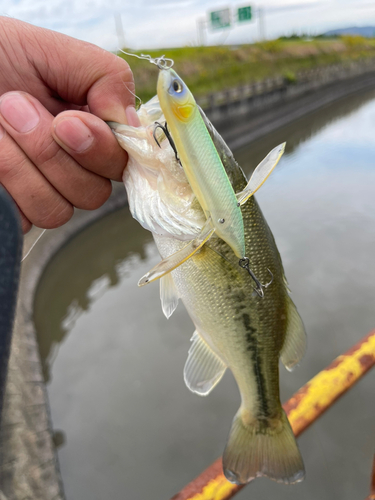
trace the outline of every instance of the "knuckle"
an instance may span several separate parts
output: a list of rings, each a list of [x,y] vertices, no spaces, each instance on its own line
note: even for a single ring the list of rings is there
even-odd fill
[[[1,157],[0,162],[0,181],[5,181],[3,180],[7,179],[14,169],[14,165],[12,165],[8,158]]]
[[[65,155],[65,154],[59,147],[51,137],[50,139],[37,141],[35,145],[34,156],[33,154],[35,164],[41,167],[53,161],[53,162],[57,161],[60,162]]]
[[[79,202],[75,207],[86,210],[93,210],[97,209],[103,205],[107,200],[111,194],[112,190],[111,182],[106,179],[100,179],[100,182],[97,182],[97,186],[92,189],[87,189],[84,196],[82,196]]]
[[[116,79],[122,89],[125,84],[129,91],[135,93],[135,86],[133,73],[129,65],[125,60],[117,56],[115,56],[108,61],[107,74],[112,74],[116,82]]]
[[[130,76],[132,80],[132,72],[130,67],[128,63],[121,57],[119,57],[115,55],[112,55],[114,56],[109,59],[108,60],[108,68],[111,72],[115,73],[130,75]]]
[[[0,182],[9,182],[13,178],[21,174],[24,170],[24,168],[28,162],[27,158],[22,155],[17,154],[17,152],[9,149],[1,150],[0,167]]]
[[[73,215],[74,211],[73,207],[66,200],[62,200],[57,202],[52,207],[50,203],[43,208],[41,208],[35,220],[30,221],[43,228],[47,229],[51,229],[59,227],[63,225],[69,221]]]

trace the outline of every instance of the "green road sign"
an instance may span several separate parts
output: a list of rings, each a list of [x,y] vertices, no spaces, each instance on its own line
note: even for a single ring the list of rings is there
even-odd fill
[[[230,16],[230,10],[231,9],[228,8],[217,11],[210,12],[210,19],[211,27],[214,29],[219,29],[223,28],[230,27],[231,23]]]
[[[251,6],[245,6],[247,7],[242,7],[238,8],[238,20],[239,22],[250,21],[252,18],[252,11]]]

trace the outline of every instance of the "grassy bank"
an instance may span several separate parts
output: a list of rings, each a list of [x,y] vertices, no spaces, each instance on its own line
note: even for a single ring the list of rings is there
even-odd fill
[[[172,49],[146,50],[136,52],[149,54],[154,57],[164,54],[175,61],[174,67],[195,95],[198,96],[273,76],[280,75],[291,79],[298,78],[298,71],[368,57],[375,57],[375,39],[366,39],[355,36],[346,36],[341,38],[332,40],[316,39],[307,41],[299,40],[274,40],[256,44],[233,47],[226,46],[206,47],[188,47]],[[121,55],[130,65],[134,74],[137,95],[144,101],[155,95],[158,70],[155,66],[146,61],[125,55]]]

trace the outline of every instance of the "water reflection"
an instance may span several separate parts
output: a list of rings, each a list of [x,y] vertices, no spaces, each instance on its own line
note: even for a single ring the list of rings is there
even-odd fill
[[[366,93],[360,93],[338,102],[334,102],[318,112],[312,113],[274,132],[268,136],[252,144],[250,149],[245,147],[237,151],[235,155],[238,162],[246,172],[252,171],[268,152],[274,146],[283,142],[287,142],[285,155],[292,155],[299,145],[314,137],[314,136],[343,118],[347,118],[364,106],[375,97],[375,91],[371,91]]]
[[[157,285],[137,289],[137,279],[159,260],[149,234],[130,218],[127,210],[122,210],[94,224],[75,238],[53,259],[39,286],[35,304],[35,318],[46,375],[54,427],[63,431],[59,455],[67,499],[146,499],[157,494],[157,498],[169,498],[222,452],[231,420],[239,405],[237,389],[229,373],[208,398],[198,398],[184,387],[182,372],[193,327],[181,305],[168,322],[162,315]],[[375,171],[374,166],[375,96],[374,92],[328,107],[235,154],[245,170],[250,171],[274,145],[288,139],[287,154],[257,196],[280,249],[293,296],[308,331],[308,353],[298,370],[290,374],[281,369],[281,391],[283,401],[339,354],[347,349],[374,327],[375,272],[372,249],[375,245]],[[316,500],[365,498],[367,494],[374,440],[375,402],[373,398],[374,374],[370,373],[299,440],[308,475],[305,482],[290,488],[264,480],[257,481],[239,494],[239,499]]]
[[[108,288],[117,286],[120,282],[139,261],[144,261],[148,259],[147,248],[152,242],[152,235],[145,231],[129,217],[128,209],[123,209],[101,220],[76,236],[73,242],[69,242],[61,253],[60,251],[47,267],[37,293],[34,306],[40,351],[45,379],[48,382],[50,378],[50,368],[57,354],[59,344],[63,341],[66,334],[71,330],[82,313],[89,311],[95,301],[100,299]],[[68,269],[69,281],[65,281]]]

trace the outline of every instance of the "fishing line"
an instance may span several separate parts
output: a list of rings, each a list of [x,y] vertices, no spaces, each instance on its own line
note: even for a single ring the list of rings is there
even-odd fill
[[[133,95],[136,99],[137,100],[138,98],[139,104],[139,105],[137,109],[138,110],[143,103],[142,99],[129,89],[129,88],[126,84],[125,82],[122,82],[124,86],[125,86],[129,93]]]
[[[36,239],[31,246],[27,252],[23,257],[21,261],[22,262],[27,258],[33,249],[40,239],[44,234],[46,231],[46,229],[44,229],[41,233]]]
[[[116,53],[120,52],[126,55],[137,58],[142,60],[146,60],[152,64],[156,65],[160,69],[169,69],[174,65],[174,60],[165,57],[165,55],[155,58],[153,58],[149,55],[142,54],[138,55],[134,53],[129,53],[120,48],[118,48]],[[139,101],[141,107],[142,103],[143,105],[141,98],[139,97],[133,92],[128,88],[125,82],[123,82],[128,91]]]
[[[166,58],[165,55],[164,55],[154,58],[152,56],[143,54],[139,55],[138,55],[134,53],[129,53],[119,48],[117,50],[124,54],[133,57],[135,57],[139,59],[146,60],[152,64],[156,65],[159,69],[171,69],[174,64],[174,60],[169,58]]]

